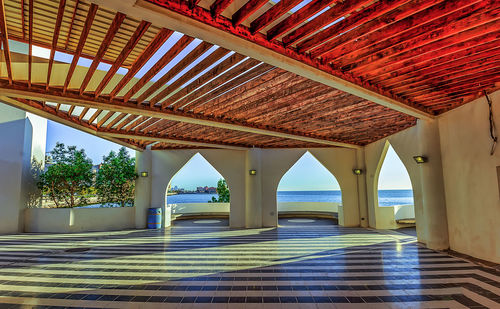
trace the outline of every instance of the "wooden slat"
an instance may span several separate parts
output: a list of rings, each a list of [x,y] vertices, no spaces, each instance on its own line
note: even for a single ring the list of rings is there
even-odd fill
[[[210,7],[210,11],[212,15],[213,16],[217,16],[221,14],[234,0],[215,0],[211,6]]]
[[[46,89],[47,90],[49,89],[51,74],[58,40],[65,9],[66,0],[60,0],[57,15],[56,22],[54,26],[53,34],[52,39],[52,45],[50,49],[50,53],[49,60],[47,76]]]
[[[267,11],[256,19],[250,24],[250,31],[253,33],[257,32],[264,28],[277,19],[299,4],[303,0],[290,0],[286,1],[280,1]]]
[[[240,24],[255,12],[268,2],[268,0],[250,0],[242,6],[237,12],[232,15],[232,23],[234,26],[238,26]]]
[[[95,4],[91,4],[85,22],[84,26],[80,35],[80,39],[71,63],[65,81],[63,88],[63,92],[66,92],[77,64],[84,46],[95,16],[97,12],[98,6]]]
[[[88,123],[91,124],[95,121],[94,120],[104,111],[101,109],[97,109],[91,117],[89,118]]]
[[[97,98],[101,93],[118,70],[140,40],[151,24],[150,22],[142,21],[138,26],[133,34],[130,38],[120,54],[114,63],[96,89],[93,95]]]
[[[206,42],[202,42],[172,68],[145,91],[137,98],[137,102],[140,103],[144,101],[152,94],[174,77],[186,67],[194,61],[205,52],[213,46],[213,45]],[[157,103],[157,101],[150,101],[150,107]]]
[[[339,0],[314,0],[309,3],[296,12],[285,19],[276,25],[267,32],[267,39],[272,40],[286,33],[291,30],[298,25],[319,12],[323,9],[333,4]]]
[[[120,28],[126,16],[121,13],[117,13],[114,18],[97,52],[82,82],[79,90],[80,94],[82,94],[90,81],[99,64],[104,56],[113,39]]]
[[[116,96],[147,62],[170,37],[173,33],[173,31],[163,28],[162,28],[155,37],[139,56],[128,71],[126,75],[122,78],[112,91],[111,90],[110,97],[112,98]]]
[[[97,123],[96,127],[98,128],[102,127],[103,124],[117,112],[112,111],[108,111],[106,115],[100,120]]]
[[[353,0],[351,1],[345,1],[341,3],[336,3],[336,5],[330,9],[323,13],[304,25],[293,31],[281,39],[286,46],[293,44],[298,41],[319,30],[323,27],[331,23],[340,18],[353,12],[363,6],[371,2],[371,0]]]
[[[300,43],[297,46],[298,51],[303,53],[311,49],[333,37],[346,32],[352,29],[384,14],[409,1],[407,0],[397,0],[395,1],[379,1],[374,3],[368,7],[353,13],[344,19],[329,27],[304,40]]]
[[[0,0],[0,30],[2,38],[2,46],[4,51],[4,55],[5,59],[9,84],[12,84],[12,75],[11,58],[9,45],[8,38],[8,33],[6,17],[5,12],[5,5],[4,0]]]
[[[194,38],[187,36],[183,36],[149,69],[143,76],[140,80],[136,82],[128,92],[124,95],[123,100],[124,102],[128,102],[132,96],[136,93],[150,81],[154,77],[173,59],[192,42]],[[138,100],[138,104],[143,101]]]
[[[230,51],[223,48],[219,48],[200,62],[194,67],[158,94],[153,100],[155,100],[158,96],[158,102],[175,91],[197,75],[223,57],[227,55]],[[163,108],[167,107],[167,100],[160,103]],[[175,104],[172,108],[176,108]]]
[[[80,4],[80,0],[76,0],[75,3],[74,9],[72,15],[69,28],[65,42],[64,47],[65,51],[68,47],[69,41],[71,36],[74,24],[75,19],[79,4]]]

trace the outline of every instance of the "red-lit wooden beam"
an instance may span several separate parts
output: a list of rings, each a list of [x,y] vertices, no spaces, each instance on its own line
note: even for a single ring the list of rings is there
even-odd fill
[[[173,33],[173,31],[163,28],[162,28],[155,37],[134,62],[131,67],[128,71],[126,75],[124,76],[110,93],[111,98],[115,97],[125,86],[137,73],[146,63],[170,37]]]
[[[56,22],[54,26],[53,36],[52,40],[52,44],[50,50],[50,54],[49,59],[47,76],[46,89],[48,90],[50,82],[51,75],[54,58],[57,46],[57,42],[58,40],[65,8],[66,0],[60,0],[57,15]]]
[[[232,15],[232,23],[234,26],[238,26],[240,24],[254,13],[260,8],[268,2],[268,0],[250,0],[240,8],[237,12]]]
[[[142,76],[140,80],[135,83],[128,92],[124,95],[123,100],[124,102],[128,102],[132,96],[136,93],[143,87],[155,76],[174,58],[186,47],[195,39],[188,36],[184,36],[178,40],[154,65]]]
[[[301,2],[303,0],[289,0],[287,1],[281,1],[268,10],[263,14],[253,21],[251,22],[250,26],[250,30],[252,33],[256,33],[286,13]]]
[[[351,13],[365,5],[373,1],[370,0],[351,0],[349,1],[345,1],[338,3],[333,7],[325,12],[324,12],[309,22],[304,25],[293,31],[282,39],[283,43],[287,46],[292,44],[298,41],[319,30],[323,27],[346,15]]]
[[[2,42],[7,70],[8,79],[10,84],[12,84],[12,74],[11,59],[8,39],[8,35],[6,18],[5,11],[5,5],[4,0],[0,0],[0,29]]]
[[[126,15],[121,13],[117,13],[114,18],[97,52],[81,84],[80,89],[80,94],[82,94],[90,81],[99,64],[104,56],[108,47],[109,47],[113,39],[121,26],[122,23],[126,16]]]
[[[308,4],[279,23],[273,27],[267,32],[267,36],[268,40],[272,40],[277,37],[281,35],[286,33],[298,25],[319,12],[323,9],[333,4],[339,0],[313,0]]]
[[[31,87],[32,79],[32,71],[33,51],[33,28],[34,8],[34,0],[29,0],[29,46],[28,44],[29,48],[28,54],[29,52],[28,59],[28,86]],[[24,29],[24,24],[23,27]]]
[[[77,64],[84,46],[95,16],[97,12],[98,6],[92,3],[87,14],[87,16],[80,37],[80,39],[68,71],[67,76],[63,88],[63,92],[66,92]]]
[[[75,19],[79,4],[80,4],[80,0],[76,0],[70,23],[70,27],[69,28],[64,46],[64,49],[67,49],[71,35],[73,28]]]
[[[96,89],[94,95],[97,98],[101,93],[107,85],[111,79],[116,73],[128,56],[132,51],[136,45],[140,40],[151,24],[150,22],[142,21],[138,26],[133,34],[114,63]]]
[[[221,14],[234,0],[217,0],[213,2],[213,3],[210,7],[210,11],[213,16],[217,16]]]

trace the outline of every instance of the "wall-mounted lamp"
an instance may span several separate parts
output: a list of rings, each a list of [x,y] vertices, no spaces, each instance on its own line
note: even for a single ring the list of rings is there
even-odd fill
[[[353,173],[356,175],[361,175],[363,172],[363,170],[361,169],[353,169]]]
[[[257,173],[257,171],[253,169],[251,169],[250,171],[249,169],[249,174],[252,175],[256,175]]]
[[[142,173],[141,171],[141,177],[148,177],[148,172],[147,171],[143,171]]]
[[[419,164],[425,163],[428,162],[428,158],[426,156],[418,155],[420,156],[415,156],[413,157],[416,163]]]

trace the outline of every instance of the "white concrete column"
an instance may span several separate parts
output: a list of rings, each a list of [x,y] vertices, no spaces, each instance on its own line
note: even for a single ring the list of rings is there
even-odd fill
[[[136,181],[135,194],[134,207],[135,205],[135,222],[136,228],[141,229],[146,228],[147,224],[147,212],[149,207],[151,207],[152,176],[152,152],[150,147],[142,152],[136,150],[136,172],[139,176]],[[140,172],[148,172],[148,177],[142,177]]]
[[[356,150],[356,168],[363,170],[362,174],[357,176],[357,182],[358,202],[360,218],[360,227],[368,227],[369,223],[368,216],[368,206],[367,195],[366,180],[366,176],[365,157],[364,148]]]
[[[41,202],[41,196],[36,186],[37,179],[35,179],[31,169],[34,158],[40,163],[42,170],[44,165],[47,123],[46,119],[33,115],[7,105],[0,103],[0,215],[0,234],[24,232],[24,209],[27,207],[38,207]]]
[[[438,250],[449,248],[448,229],[443,174],[439,130],[437,121],[425,121],[419,120],[418,123],[419,146],[420,154],[428,157],[428,162],[423,164],[419,164],[419,169],[421,177],[421,184],[423,200],[423,212],[426,243],[427,247]]]
[[[246,152],[245,169],[246,174],[245,177],[245,196],[246,204],[245,206],[246,228],[257,228],[262,227],[262,150],[255,148]],[[249,170],[256,170],[256,175],[250,175]]]

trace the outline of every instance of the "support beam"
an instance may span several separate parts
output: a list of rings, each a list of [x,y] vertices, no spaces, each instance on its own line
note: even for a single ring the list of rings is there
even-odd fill
[[[76,94],[69,91],[63,93],[62,89],[52,89],[48,92],[41,88],[36,88],[33,86],[30,90],[27,86],[18,84],[12,85],[5,81],[0,81],[0,92],[6,96],[43,101],[57,102],[63,104],[76,105],[84,107],[89,107],[114,112],[118,112],[141,115],[151,117],[207,126],[276,137],[285,138],[324,145],[352,148],[358,149],[360,146],[326,138],[316,136],[299,132],[291,132],[281,129],[264,126],[221,119],[181,111],[163,110],[159,108],[152,108],[144,107],[116,100],[109,101],[99,97],[98,98]]]
[[[91,0],[91,2],[98,3],[106,7],[140,18],[150,21],[156,25],[184,33],[258,60],[357,96],[384,106],[421,119],[431,119],[435,117],[427,112],[424,108],[405,101],[401,98],[395,99],[393,95],[371,85],[367,85],[335,70],[329,66],[297,53],[278,44],[270,42],[261,34],[252,35],[247,28],[233,27],[231,23],[219,15],[215,21],[209,13],[198,7],[191,10],[185,4],[172,1],[163,1],[165,5],[169,5],[168,9],[144,0]]]
[[[12,84],[12,74],[11,59],[8,38],[7,24],[5,12],[5,5],[4,0],[0,0],[0,31],[1,35],[2,47],[4,51],[4,55],[6,64],[8,79],[10,84]]]
[[[74,118],[62,112],[57,112],[52,108],[53,112],[49,112],[50,107],[46,106],[43,110],[33,102],[26,104],[29,102],[21,102],[15,99],[2,95],[0,97],[0,102],[25,111],[32,113],[45,118],[59,123],[79,130],[89,134],[96,135],[97,132],[94,127],[83,122],[79,123],[71,118]],[[135,145],[128,143],[122,141],[116,138],[112,137],[107,137],[102,136],[102,138],[126,147],[139,151],[143,151],[144,149]],[[73,117],[77,120],[79,118]]]
[[[142,135],[138,133],[131,134],[118,132],[108,131],[97,132],[98,136],[113,138],[119,138],[139,140],[159,142],[192,146],[198,147],[213,148],[223,149],[238,150],[244,151],[250,149],[246,147],[234,146],[226,144],[222,144],[202,142],[185,140],[175,139],[163,137],[150,136],[146,135]]]
[[[50,49],[50,53],[49,60],[47,76],[46,89],[47,90],[49,89],[50,81],[51,74],[58,40],[65,9],[66,0],[60,0],[57,16],[55,26],[54,24],[54,29],[52,43],[52,48]]]

